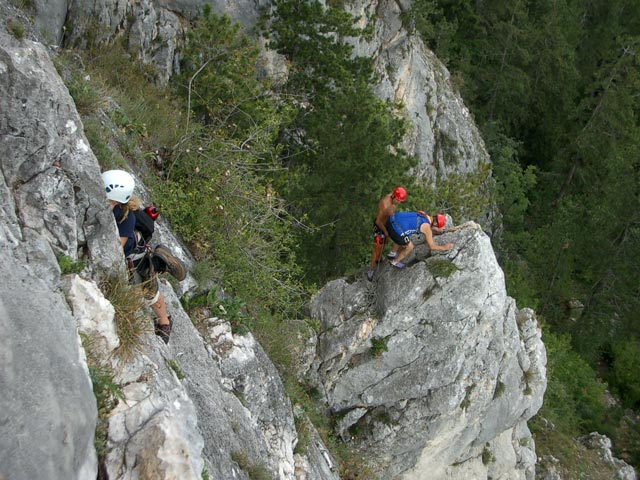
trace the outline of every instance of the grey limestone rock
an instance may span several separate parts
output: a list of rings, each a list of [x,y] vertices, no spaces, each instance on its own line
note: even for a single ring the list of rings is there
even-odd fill
[[[360,26],[372,26],[373,32],[372,38],[362,39],[355,43],[355,54],[373,58],[378,81],[375,87],[378,97],[394,102],[401,102],[403,106],[403,115],[412,126],[402,146],[407,152],[416,156],[418,163],[415,174],[429,183],[444,179],[453,173],[472,173],[482,164],[490,161],[479,132],[463,100],[451,84],[449,72],[439,59],[428,49],[417,35],[408,33],[400,17],[409,9],[409,2],[404,3],[391,0],[355,0],[348,3],[351,12],[360,18]]]
[[[63,254],[76,261],[80,256],[91,257],[97,267],[108,269],[116,265],[122,265],[122,254],[114,247],[118,241],[113,235],[115,227],[113,217],[108,209],[97,162],[84,135],[81,121],[66,87],[58,75],[45,48],[41,44],[25,40],[19,42],[0,29],[0,142],[0,164],[3,173],[2,196],[8,200],[3,206],[7,243],[15,247],[23,239],[22,228],[30,230],[29,237],[40,236],[49,244],[55,256]],[[40,247],[40,258],[55,258]]]
[[[104,362],[112,367],[124,395],[110,415],[105,466],[110,478],[200,479],[206,470],[211,478],[248,478],[247,467],[265,468],[274,478],[293,479],[298,473],[311,480],[335,480],[335,475],[326,465],[328,453],[317,438],[312,455],[293,454],[297,438],[292,409],[276,370],[252,336],[238,337],[228,331],[221,351],[202,337],[183,310],[173,289],[164,281],[160,284],[175,325],[168,347],[152,333],[152,318],[149,312],[149,329],[132,361],[120,361],[112,353],[118,346],[112,306],[104,299],[95,282],[78,276],[61,279],[57,255],[88,261],[82,273],[98,279],[102,274],[125,267],[114,218],[107,206],[98,163],[90,149],[72,99],[41,44],[8,36],[0,25],[0,274],[4,280],[0,289],[0,325],[3,329],[0,352],[1,421],[0,478],[18,479],[82,480],[96,478],[98,466],[93,442],[97,412],[79,332],[96,340]],[[192,259],[162,219],[158,225],[157,240],[167,245],[188,265]]]
[[[454,242],[452,251],[424,257],[425,252],[417,252],[417,261],[400,271],[387,264],[379,267],[378,279],[373,285],[361,279],[350,283],[343,279],[329,283],[312,300],[311,316],[319,320],[322,326],[315,360],[308,376],[324,393],[326,403],[337,418],[338,432],[343,439],[361,448],[382,473],[382,478],[424,479],[429,478],[468,478],[471,471],[479,478],[533,478],[535,461],[533,441],[525,423],[540,409],[546,385],[546,354],[532,310],[517,310],[514,300],[506,296],[503,274],[497,263],[488,237],[474,224],[467,224],[457,231],[437,238],[437,242]],[[482,454],[496,459],[487,466]]]
[[[616,480],[636,480],[637,476],[633,467],[622,460],[614,457],[611,450],[612,446],[611,440],[607,436],[595,432],[593,432],[580,438],[577,440],[590,450],[597,451],[604,462],[615,470]]]
[[[0,340],[0,454],[0,478],[16,480],[30,480],[38,478],[83,480],[97,477],[97,460],[93,443],[97,414],[96,403],[88,373],[83,351],[77,335],[75,322],[60,292],[38,277],[30,267],[14,259],[9,251],[0,248],[0,326],[2,333]]]
[[[68,0],[33,0],[34,19],[38,32],[43,41],[49,44],[59,44],[63,35],[67,14]]]

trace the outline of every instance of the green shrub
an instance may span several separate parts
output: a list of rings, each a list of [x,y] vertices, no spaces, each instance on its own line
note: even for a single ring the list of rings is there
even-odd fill
[[[599,381],[594,370],[572,349],[568,336],[555,334],[545,331],[543,338],[547,354],[547,374],[548,382],[543,410],[544,416],[557,425],[558,429],[569,434],[577,435],[598,429],[598,425],[602,421],[605,410],[604,394],[606,385]]]
[[[233,297],[219,302],[217,312],[231,324],[233,334],[243,335],[251,331],[254,324],[254,321],[248,313],[246,307],[246,303],[237,297]]]
[[[74,261],[69,257],[65,255],[61,255],[57,257],[57,258],[60,269],[63,275],[68,274],[79,274],[85,267],[87,263],[83,260],[79,259],[78,261]]]
[[[202,307],[204,307],[210,310],[214,310],[219,303],[217,296],[217,289],[211,289],[211,290],[193,295],[186,295],[181,298],[181,304],[184,310],[191,314],[193,310]]]
[[[416,161],[400,148],[408,122],[399,113],[400,105],[378,99],[372,89],[373,66],[371,58],[353,55],[353,47],[348,38],[359,38],[365,33],[358,26],[357,19],[334,2],[279,0],[272,3],[268,25],[269,46],[286,57],[292,66],[284,90],[295,98],[304,98],[304,108],[283,127],[287,170],[276,183],[303,223],[295,230],[298,261],[304,268],[306,285],[320,284],[328,279],[344,275],[366,262],[371,252],[371,245],[367,238],[377,203],[397,182],[404,183],[409,179],[407,173]]]
[[[426,187],[422,185],[411,185],[410,189],[411,193],[404,208],[410,210],[423,210],[430,214],[440,212],[450,214],[457,224],[468,220],[479,220],[487,213],[487,209],[492,203],[491,194],[491,164],[483,164],[474,172],[466,174],[454,174],[448,175],[446,180],[439,182],[435,189]]]
[[[383,352],[388,351],[387,339],[383,337],[371,337],[371,347],[370,351],[373,357],[377,357],[381,356]]]
[[[247,129],[251,130],[255,124],[259,125],[275,113],[274,104],[262,90],[266,83],[257,80],[255,73],[259,52],[258,44],[241,31],[240,23],[234,22],[226,15],[217,15],[213,13],[210,5],[206,4],[187,36],[187,42],[181,58],[181,73],[172,80],[173,87],[178,94],[184,97],[188,104],[187,112],[196,114],[194,120],[208,126],[231,126],[227,133],[242,135]]]
[[[613,345],[613,359],[610,376],[611,382],[615,389],[621,396],[625,404],[629,407],[636,407],[640,402],[640,342],[632,339],[627,339]]]
[[[199,130],[197,138],[189,137],[174,151],[172,161],[167,168],[167,178],[152,187],[163,212],[189,246],[195,256],[215,263],[217,271],[224,271],[223,286],[254,309],[259,305],[269,310],[294,312],[300,307],[302,290],[298,284],[299,271],[293,252],[292,217],[262,171],[278,169],[277,153],[272,144],[280,121],[274,117],[265,120],[265,124],[255,125],[245,138],[228,137],[226,132],[239,133],[229,124],[220,129]]]

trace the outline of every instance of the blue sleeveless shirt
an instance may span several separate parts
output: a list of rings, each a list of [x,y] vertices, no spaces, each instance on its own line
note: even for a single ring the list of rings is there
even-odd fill
[[[399,212],[390,216],[389,222],[394,230],[401,236],[409,236],[420,232],[420,226],[425,223],[430,224],[429,220],[415,212]]]

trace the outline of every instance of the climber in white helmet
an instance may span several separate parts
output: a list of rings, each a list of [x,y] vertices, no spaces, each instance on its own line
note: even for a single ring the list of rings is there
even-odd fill
[[[132,278],[140,278],[143,283],[143,289],[147,300],[156,317],[154,321],[155,334],[168,343],[173,324],[171,316],[167,312],[164,297],[159,291],[156,273],[167,271],[179,280],[183,280],[186,275],[186,271],[180,261],[176,258],[165,248],[160,245],[153,251],[143,252],[142,255],[134,256],[137,243],[136,236],[136,217],[135,213],[140,207],[140,200],[133,194],[135,187],[135,180],[128,172],[121,170],[110,170],[101,174],[107,198],[115,218],[119,233],[120,239]]]

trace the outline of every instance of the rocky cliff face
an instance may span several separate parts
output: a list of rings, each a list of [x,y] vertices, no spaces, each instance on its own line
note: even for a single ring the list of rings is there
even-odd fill
[[[0,163],[2,174],[0,181],[0,261],[3,280],[0,284],[0,319],[3,329],[0,345],[2,356],[0,409],[1,443],[0,478],[90,478],[96,474],[96,456],[93,443],[96,415],[96,405],[73,318],[57,285],[61,273],[55,256],[62,253],[76,260],[80,249],[95,248],[95,253],[102,252],[100,263],[109,264],[109,251],[116,252],[108,211],[99,207],[101,191],[96,183],[88,180],[99,175],[99,169],[86,141],[80,133],[82,126],[72,101],[42,46],[31,42],[19,44],[0,27]]]
[[[410,3],[391,0],[353,0],[346,5],[354,15],[360,18],[361,26],[370,26],[374,34],[370,40],[362,40],[354,43],[354,53],[374,59],[378,82],[375,88],[380,97],[403,104],[402,113],[412,127],[402,146],[419,160],[414,174],[428,183],[447,178],[451,173],[473,173],[479,165],[490,161],[483,142],[467,108],[451,85],[448,72],[439,60],[428,50],[417,36],[408,33],[401,21],[401,14],[409,8]],[[82,46],[90,38],[104,45],[118,37],[126,38],[129,50],[145,63],[151,63],[159,67],[158,80],[165,84],[178,67],[179,49],[184,39],[184,26],[189,19],[194,17],[205,2],[201,0],[174,0],[130,2],[118,0],[55,0],[44,4],[39,1],[35,3],[36,19],[41,30],[53,41]],[[224,13],[249,28],[253,27],[259,17],[259,8],[267,6],[267,2],[255,0],[237,0],[233,2],[210,2],[216,12]],[[281,75],[285,64],[272,52],[265,51],[263,67],[268,74]]]
[[[525,422],[540,409],[546,385],[546,354],[533,311],[517,309],[513,300],[506,295],[503,274],[496,261],[489,239],[476,224],[470,223],[438,240],[456,244],[450,252],[429,257],[424,243],[416,251],[416,263],[401,272],[387,264],[379,268],[375,282],[337,280],[325,286],[313,300],[311,314],[321,322],[316,355],[307,376],[323,394],[325,402],[336,417],[338,431],[344,440],[356,446],[377,465],[382,478],[424,479],[431,478],[475,478],[534,479],[536,457],[533,442]]]
[[[372,28],[373,35],[370,40],[361,40],[354,45],[356,55],[373,58],[378,82],[376,90],[379,97],[394,102],[400,102],[403,106],[405,116],[413,127],[405,139],[403,148],[419,160],[415,174],[427,182],[445,179],[452,173],[470,173],[475,171],[479,164],[490,162],[483,142],[466,106],[451,85],[449,73],[444,66],[416,35],[410,35],[402,23],[402,15],[408,13],[411,2],[388,0],[356,0],[348,3],[351,13],[360,19],[360,26]]]

